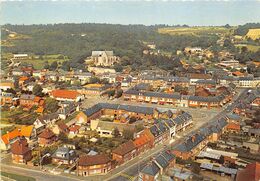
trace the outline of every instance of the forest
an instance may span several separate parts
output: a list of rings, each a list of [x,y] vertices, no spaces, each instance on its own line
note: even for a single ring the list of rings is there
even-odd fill
[[[122,25],[100,24],[89,24],[86,23],[82,24],[58,24],[50,25],[52,24],[44,25],[12,25],[8,24],[3,26],[1,30],[2,32],[2,40],[6,40],[10,31],[22,35],[27,38],[14,39],[12,42],[15,46],[2,46],[2,53],[26,53],[38,55],[59,54],[67,56],[72,61],[68,62],[64,62],[64,67],[69,66],[73,67],[82,66],[82,62],[86,56],[90,56],[92,50],[113,50],[115,55],[123,57],[123,65],[133,65],[137,68],[145,60],[142,56],[142,52],[145,47],[143,42],[151,42],[155,43],[157,48],[163,51],[166,51],[175,54],[177,50],[181,50],[188,46],[199,46],[204,48],[215,44],[218,38],[216,35],[205,35],[201,36],[183,35],[179,35],[173,36],[165,34],[161,34],[157,32],[158,28],[165,27],[164,25],[151,26],[137,25]],[[164,62],[158,62],[162,64]]]
[[[176,50],[183,50],[186,46],[209,48],[215,51],[219,51],[223,49],[227,49],[235,54],[239,61],[245,62],[258,56],[260,52],[253,53],[248,51],[240,52],[234,46],[230,40],[226,39],[223,47],[217,46],[217,41],[221,35],[212,32],[199,35],[189,34],[180,34],[172,35],[159,33],[157,29],[166,28],[170,26],[162,25],[147,26],[143,25],[128,25],[87,23],[77,24],[70,23],[68,24],[27,25],[13,25],[7,24],[1,27],[2,40],[9,42],[11,46],[2,46],[2,53],[26,53],[41,56],[56,54],[65,56],[69,61],[62,62],[62,67],[65,71],[71,68],[84,68],[83,63],[86,57],[90,56],[92,50],[113,50],[114,54],[122,58],[120,65],[116,65],[116,68],[121,70],[123,66],[129,65],[134,69],[138,69],[150,66],[155,66],[167,70],[172,70],[175,60],[179,58],[176,54]],[[162,56],[152,57],[142,55],[143,50],[147,48],[144,42],[152,42],[156,45],[156,49],[168,53],[171,57]],[[246,30],[253,27],[259,27],[259,23],[253,23],[240,26],[235,30],[235,34],[245,34]],[[8,36],[11,32],[20,35],[19,38],[11,38]],[[187,24],[182,27],[187,28]]]

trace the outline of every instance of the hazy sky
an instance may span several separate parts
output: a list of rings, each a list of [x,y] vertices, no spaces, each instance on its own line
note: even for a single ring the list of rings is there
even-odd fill
[[[105,1],[101,2],[93,1],[16,1],[6,1],[1,3],[1,15],[0,20],[1,24],[11,23],[12,24],[36,24],[59,23],[80,23],[84,22],[89,23],[102,23],[125,24],[143,24],[147,25],[156,24],[167,24],[171,25],[176,24],[201,25],[222,25],[229,24],[234,25],[243,24],[249,22],[260,22],[260,1],[252,1],[248,0],[242,1],[197,1],[192,1],[112,1],[109,2]]]

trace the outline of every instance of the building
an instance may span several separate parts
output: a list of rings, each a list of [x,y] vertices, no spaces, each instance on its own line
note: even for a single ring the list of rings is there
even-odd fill
[[[118,146],[116,149],[112,150],[112,156],[113,160],[115,160],[116,161],[118,165],[122,164],[132,159],[137,156],[137,149],[133,141],[131,140],[127,142]]]
[[[21,137],[27,138],[26,139],[28,142],[36,137],[36,131],[33,125],[29,125],[31,126],[23,126],[20,128],[19,129],[17,128],[10,132],[8,132],[5,134],[1,136],[0,142],[0,146],[1,150],[9,150],[11,145],[17,140]]]
[[[77,157],[76,152],[73,150],[67,147],[59,147],[54,153],[51,157],[52,157],[52,163],[57,164],[71,165],[76,162]]]
[[[248,164],[245,169],[241,170],[240,170],[237,172],[236,181],[259,181],[260,179],[260,163],[256,162],[254,163]]]
[[[98,66],[111,66],[113,65],[120,60],[119,57],[115,56],[114,57],[113,51],[92,51],[91,59],[97,67]]]
[[[168,150],[164,150],[160,153],[141,170],[139,174],[139,180],[146,181],[155,181],[160,180],[161,177],[164,172],[167,172],[168,168],[173,167],[175,164],[175,156]]]
[[[81,94],[79,92],[71,90],[59,90],[55,89],[57,90],[53,90],[50,94],[51,97],[59,101],[68,101],[79,102],[82,98]]]
[[[32,152],[28,145],[27,141],[26,140],[21,138],[14,142],[11,146],[12,160],[14,163],[25,164],[32,159]]]
[[[6,91],[8,89],[14,89],[14,82],[8,81],[1,81],[0,84],[0,89]]]
[[[85,155],[80,157],[78,163],[77,169],[78,175],[83,176],[88,176],[100,174],[105,174],[111,170],[112,168],[112,163],[111,159],[107,156],[103,154],[98,154],[100,155]]]
[[[26,94],[22,94],[20,97],[20,106],[27,107],[25,108],[30,108],[34,106],[43,106],[44,102],[44,100],[40,97],[33,95]]]
[[[57,137],[55,135],[50,129],[46,128],[38,137],[38,142],[40,146],[47,146],[53,144],[57,139]]]
[[[29,55],[28,57],[28,54],[14,54],[13,57],[14,60],[21,60],[28,59]]]

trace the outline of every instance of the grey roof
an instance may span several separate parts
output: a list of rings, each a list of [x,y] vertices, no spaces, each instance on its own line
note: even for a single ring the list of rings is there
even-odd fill
[[[35,96],[36,95],[22,94],[20,97],[20,99],[30,100],[34,100]]]
[[[38,118],[40,121],[46,121],[51,120],[58,119],[58,117],[59,117],[57,113],[50,113],[52,114],[47,114],[43,115]]]
[[[175,118],[173,120],[175,124],[179,125],[191,119],[192,119],[192,117],[189,113],[185,112],[184,112]]]
[[[99,103],[85,110],[84,113],[88,116],[89,116],[101,110],[102,109],[107,109],[120,110],[124,110],[130,112],[140,113],[145,114],[149,114],[149,115],[153,114],[154,110],[155,109],[151,107],[139,106],[127,105],[115,104],[103,103]]]
[[[160,165],[162,168],[166,168],[169,164],[169,162],[162,156],[164,155],[159,154],[161,155],[158,155],[155,159],[156,163]]]
[[[237,114],[230,113],[232,114],[227,114],[227,118],[229,119],[236,120],[240,121],[238,120],[242,120],[242,118]]]
[[[141,171],[141,173],[149,175],[154,176],[159,173],[160,169],[156,164],[157,163],[151,162],[147,164]]]
[[[70,149],[67,147],[59,147],[54,153],[52,156],[52,158],[57,158],[67,160],[72,160],[76,158],[77,156],[75,151]],[[62,156],[63,155],[65,156]]]
[[[100,56],[104,53],[108,56],[113,56],[113,51],[92,51],[92,56],[95,57]]]

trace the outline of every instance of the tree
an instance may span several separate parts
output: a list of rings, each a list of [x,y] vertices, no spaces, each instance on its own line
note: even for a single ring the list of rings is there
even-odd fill
[[[193,162],[191,166],[191,169],[193,173],[198,174],[200,173],[200,167],[199,163]]]
[[[115,90],[109,90],[105,93],[107,93],[108,97],[113,97],[115,94]]]
[[[118,98],[122,96],[123,92],[122,88],[121,90],[120,88],[119,91],[118,89],[115,97]]]
[[[114,67],[115,71],[118,72],[122,72],[123,70],[123,66],[119,64],[115,64]]]
[[[53,61],[55,62],[52,62],[49,69],[52,70],[56,70],[58,66],[58,65],[57,61]]]
[[[60,139],[63,143],[67,143],[68,141],[68,136],[63,132],[62,132],[58,135],[59,141]]]
[[[120,136],[120,133],[117,127],[116,126],[113,130],[112,134],[115,138],[116,137]]]
[[[50,113],[56,112],[58,109],[59,108],[58,103],[56,100],[50,97],[49,97],[45,99],[45,103],[44,108],[45,108],[45,112]]]
[[[98,83],[100,82],[100,79],[97,77],[91,77],[89,80],[90,85],[91,84]]]
[[[43,95],[42,90],[43,90],[41,86],[37,84],[33,87],[32,93],[37,96],[42,96]]]
[[[124,129],[122,135],[123,133],[123,137],[127,140],[129,140],[133,139],[134,133],[132,130],[128,129]]]
[[[45,61],[44,65],[44,69],[49,69],[50,67],[48,61]]]

